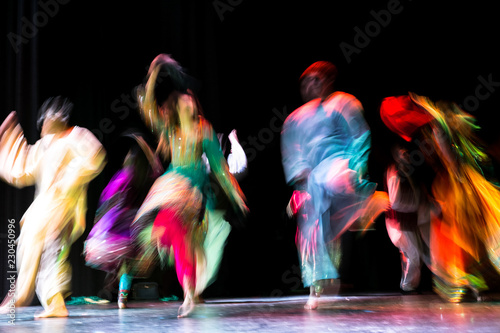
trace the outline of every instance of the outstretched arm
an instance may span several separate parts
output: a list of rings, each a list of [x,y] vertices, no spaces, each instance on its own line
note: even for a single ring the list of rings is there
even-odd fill
[[[232,174],[230,173],[228,165],[221,151],[219,142],[215,132],[212,127],[208,122],[204,121],[203,128],[204,133],[203,148],[209,161],[210,167],[217,180],[235,208],[239,210],[244,214],[247,214],[248,209],[245,203],[245,197],[238,183]]]
[[[247,169],[247,158],[245,153],[237,138],[236,130],[234,128],[228,136],[231,146],[231,152],[227,159],[228,164],[230,173],[234,175],[238,179],[243,176]]]
[[[40,141],[33,145],[28,145],[22,129],[17,119],[17,114],[13,110],[5,120],[0,127],[0,177],[8,183],[17,187],[21,187],[30,186],[35,184],[35,173],[36,167],[40,158]]]

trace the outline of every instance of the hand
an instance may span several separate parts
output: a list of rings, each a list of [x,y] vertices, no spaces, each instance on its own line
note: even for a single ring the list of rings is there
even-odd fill
[[[231,142],[235,141],[238,142],[237,134],[236,129],[234,129],[229,133],[228,137]]]

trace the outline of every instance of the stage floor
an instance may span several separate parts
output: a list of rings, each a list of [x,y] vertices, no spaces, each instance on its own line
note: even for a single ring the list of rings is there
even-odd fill
[[[319,308],[315,311],[304,310],[303,305],[308,297],[301,296],[273,298],[221,299],[209,299],[197,307],[191,317],[179,319],[176,317],[180,301],[170,302],[129,302],[130,308],[121,310],[116,308],[116,303],[68,306],[70,314],[68,318],[53,318],[34,321],[33,315],[43,309],[39,306],[34,306],[16,309],[14,326],[9,325],[7,316],[3,315],[0,325],[0,332],[45,332],[49,333],[68,332],[185,332],[325,332],[452,332],[456,333],[471,332],[500,332],[500,302],[464,303],[459,304],[445,303],[435,294],[421,295],[379,294],[381,295],[323,297]]]

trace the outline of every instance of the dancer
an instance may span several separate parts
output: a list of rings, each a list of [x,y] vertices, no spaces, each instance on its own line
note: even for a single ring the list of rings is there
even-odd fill
[[[488,168],[489,158],[485,153],[480,142],[474,132],[478,128],[473,117],[459,108],[456,104],[442,101],[435,103],[425,97],[410,92],[409,96],[394,97],[397,110],[404,110],[403,117],[390,117],[385,121],[389,128],[400,135],[418,139],[418,144],[421,152],[432,164],[437,174],[432,184],[432,194],[439,206],[440,211],[433,214],[431,224],[430,251],[435,291],[450,302],[461,302],[469,295],[478,300],[482,300],[482,293],[488,289],[484,274],[484,262],[490,262],[500,273],[500,189],[487,179],[484,171]],[[409,103],[413,103],[414,107],[405,107]]]
[[[303,285],[310,288],[310,296],[304,308],[315,310],[318,306],[318,300],[325,282],[339,277],[338,270],[341,256],[340,235],[360,216],[366,216],[373,221],[388,205],[387,195],[376,190],[376,184],[366,180],[368,155],[370,148],[370,130],[363,116],[362,104],[352,95],[334,90],[334,84],[337,74],[337,68],[332,63],[321,61],[313,64],[301,75],[300,82],[301,93],[305,104],[288,116],[283,126],[281,141],[282,160],[287,183],[295,189],[287,209],[292,214],[297,213],[297,229],[296,240],[301,266]]]
[[[413,293],[419,287],[421,279],[421,268],[424,263],[430,268],[429,245],[430,219],[431,201],[425,185],[427,174],[423,165],[423,160],[418,158],[412,164],[412,148],[396,145],[393,150],[394,163],[389,166],[386,172],[386,188],[388,192],[391,207],[386,213],[386,226],[388,234],[392,242],[400,250],[402,273],[400,287],[403,293]]]
[[[233,210],[227,199],[214,176],[210,171],[210,164],[204,153],[202,156],[205,162],[210,179],[210,185],[205,192],[207,199],[208,226],[204,243],[204,248],[206,259],[206,288],[215,281],[218,273],[225,245],[233,224],[238,223],[239,217],[232,214]],[[221,145],[223,155],[226,156],[229,171],[234,177],[238,181],[244,178],[247,171],[247,158],[244,151],[239,142],[236,131],[234,128],[229,134],[226,141],[223,133],[218,133],[217,136]],[[226,147],[228,143],[229,140],[230,149],[228,154]]]
[[[211,170],[232,204],[232,208],[245,213],[247,209],[244,196],[237,182],[230,173],[226,162],[220,150],[220,145],[211,125],[201,114],[197,99],[187,87],[185,74],[179,64],[168,55],[160,54],[153,61],[148,72],[147,83],[137,91],[140,104],[140,111],[146,123],[159,138],[158,151],[170,161],[169,169],[156,180],[139,210],[132,224],[132,231],[140,246],[140,253],[134,265],[124,278],[120,288],[130,289],[131,277],[147,276],[159,257],[164,263],[167,255],[174,261],[178,278],[184,292],[184,301],[179,310],[179,317],[186,317],[194,309],[194,300],[202,291],[206,284],[205,256],[203,247],[204,235],[207,229],[206,208],[206,198],[202,193],[208,182],[208,175],[201,156],[204,152],[209,161]]]
[[[403,293],[414,293],[421,281],[421,268],[423,263],[431,269],[429,250],[431,211],[437,208],[431,194],[431,186],[434,174],[432,167],[428,163],[431,157],[425,158],[418,145],[421,139],[417,136],[418,128],[430,122],[432,117],[406,97],[388,97],[383,100],[380,107],[381,118],[387,126],[401,136],[404,140],[393,147],[393,161],[386,171],[386,187],[392,207],[386,212],[386,226],[388,234],[392,242],[400,251],[402,273],[400,287]],[[397,129],[392,125],[395,121],[401,128]]]
[[[68,257],[71,245],[85,230],[86,194],[88,183],[100,173],[105,163],[105,151],[100,143],[91,132],[84,128],[67,126],[72,104],[59,96],[44,102],[40,110],[38,124],[41,129],[41,138],[33,145],[28,145],[14,111],[9,115],[0,128],[0,176],[7,182],[18,187],[36,185],[35,199],[23,216],[20,222],[21,228],[17,250],[17,268],[18,276],[13,297],[6,297],[2,304],[2,312],[14,301],[16,307],[29,305],[36,292],[44,310],[36,318],[69,316],[64,300],[70,293],[71,269]]]
[[[123,138],[132,139],[133,143],[124,160],[121,169],[116,172],[102,192],[95,218],[95,224],[88,236],[85,245],[84,252],[86,264],[94,268],[107,272],[106,285],[110,286],[129,269],[131,262],[137,255],[136,245],[131,235],[130,227],[136,213],[146,196],[155,179],[163,173],[163,167],[157,155],[153,153],[149,146],[139,133],[132,133],[123,136]],[[118,296],[118,306],[124,309],[128,294],[128,289],[121,289]],[[120,140],[120,144],[125,143]]]

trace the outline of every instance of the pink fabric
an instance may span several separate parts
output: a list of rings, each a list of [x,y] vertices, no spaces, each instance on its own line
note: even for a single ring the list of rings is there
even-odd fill
[[[182,287],[184,287],[184,277],[188,278],[191,286],[195,286],[196,280],[196,263],[194,251],[190,245],[190,236],[187,228],[180,217],[176,214],[174,209],[166,209],[159,212],[154,222],[152,231],[153,235],[153,239],[158,239],[162,247],[168,248],[173,247],[175,261],[175,265],[178,279]]]
[[[294,215],[295,214],[296,214],[303,205],[305,201],[309,200],[312,197],[307,193],[308,192],[295,190],[293,193],[289,203],[291,209]]]

